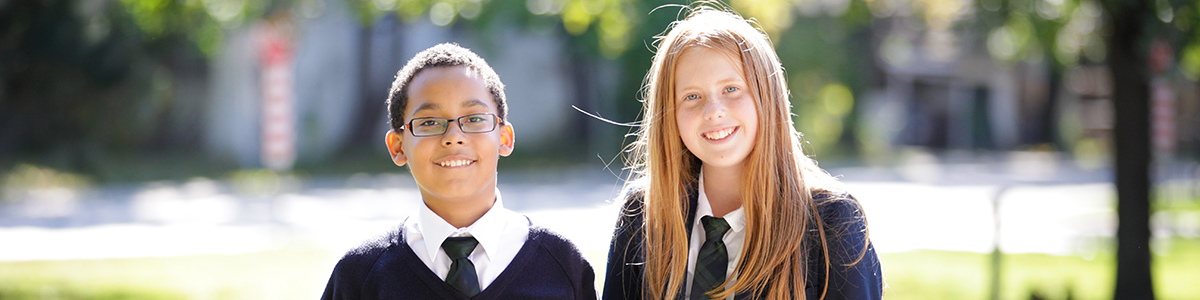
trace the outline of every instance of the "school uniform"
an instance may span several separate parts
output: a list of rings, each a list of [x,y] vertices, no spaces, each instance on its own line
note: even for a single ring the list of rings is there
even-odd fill
[[[349,299],[596,299],[593,270],[572,243],[560,235],[542,227],[532,225],[528,218],[503,207],[502,199],[497,191],[497,199],[492,208],[470,226],[456,229],[423,205],[415,217],[410,217],[399,227],[348,252],[337,264],[322,296],[322,300]],[[478,243],[467,257],[473,265],[478,282],[479,293],[470,298],[445,281],[452,270],[452,259],[441,246],[447,239],[472,237]]]
[[[856,203],[842,200],[853,199],[850,195],[830,192],[823,192],[812,195],[825,228],[830,259],[826,300],[849,299],[881,299],[883,283],[880,264],[874,248],[866,237],[866,224]],[[611,242],[602,299],[610,300],[623,299],[644,299],[644,284],[663,284],[644,282],[645,249],[644,224],[644,191],[635,190],[628,193]],[[703,191],[701,186],[689,187],[685,201],[691,205],[685,216],[689,240],[689,255],[686,281],[677,299],[689,299],[693,275],[696,264],[696,243],[703,243],[703,232],[697,221],[706,214],[711,215],[711,210],[707,204],[699,201]],[[807,252],[806,275],[804,291],[805,299],[819,299],[826,282],[824,252],[820,246],[819,233],[811,224],[803,245]],[[734,270],[744,245],[745,223],[743,207],[724,216],[729,222],[730,229],[723,238],[727,247],[729,256],[726,278],[733,278]],[[753,299],[752,295],[740,294],[729,297],[733,299]],[[852,266],[843,266],[859,259],[859,253],[863,258]],[[862,251],[864,243],[868,246]]]

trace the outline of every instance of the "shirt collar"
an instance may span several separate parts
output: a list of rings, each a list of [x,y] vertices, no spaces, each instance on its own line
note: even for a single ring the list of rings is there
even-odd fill
[[[698,225],[702,216],[714,216],[712,210],[711,205],[706,195],[702,171],[699,177],[699,183],[696,216],[693,223]],[[739,232],[743,230],[745,226],[745,213],[744,206],[739,206],[737,209],[727,214],[723,217],[730,226],[730,230],[734,232]]]
[[[472,236],[479,242],[479,246],[483,248],[485,254],[490,260],[492,254],[499,250],[501,238],[506,224],[507,216],[511,212],[503,207],[502,198],[499,191],[497,190],[494,204],[487,212],[472,224],[462,228],[456,228],[444,220],[425,205],[421,205],[418,215],[418,227],[425,241],[427,253],[437,253],[445,239],[449,237]]]

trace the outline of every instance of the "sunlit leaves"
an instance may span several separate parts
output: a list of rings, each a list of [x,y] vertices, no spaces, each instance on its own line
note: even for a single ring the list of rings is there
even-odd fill
[[[1193,43],[1192,45],[1183,50],[1182,57],[1180,62],[1183,73],[1188,79],[1195,81],[1200,80],[1200,43]]]
[[[595,5],[588,2],[600,2],[598,1],[571,1],[566,7],[562,14],[563,25],[569,34],[580,35],[584,33],[593,22],[600,10]]]
[[[999,26],[990,29],[986,37],[987,50],[993,59],[1004,62],[1013,62],[1046,55],[1052,57],[1057,66],[1070,66],[1078,63],[1081,56],[1093,62],[1102,62],[1105,56],[1102,37],[1099,33],[1102,22],[1100,15],[1101,8],[1097,3],[1091,0],[1074,1],[1070,0],[1015,0],[1004,2],[1003,7],[1007,8],[1005,21]]]
[[[824,75],[814,72],[806,72],[790,79],[794,88],[793,109],[797,130],[804,134],[807,150],[815,152],[805,154],[829,157],[831,149],[837,147],[839,140],[843,135],[848,118],[855,104],[855,97],[848,85],[835,81],[829,81]]]
[[[752,18],[758,21],[759,26],[771,36],[776,37],[780,31],[792,24],[792,16],[793,6],[799,3],[814,2],[819,2],[823,0],[800,0],[796,1],[784,0],[742,0],[740,1],[734,1],[730,4],[744,16],[748,18]]]
[[[1002,26],[993,30],[989,34],[987,40],[987,48],[989,53],[994,59],[1002,61],[1016,61],[1023,60],[1026,56],[1036,38],[1034,34],[1034,29],[1032,24],[1028,19],[1018,16],[1011,18]]]
[[[885,38],[879,49],[879,54],[883,61],[892,66],[905,66],[912,61],[914,54],[914,46],[911,41],[912,39],[899,33],[892,33]]]
[[[205,55],[214,55],[224,40],[223,29],[241,26],[247,20],[261,16],[270,1],[264,0],[120,0],[121,4],[130,15],[147,40],[153,40],[169,36],[182,36],[193,42]]]
[[[490,13],[509,13],[516,12],[520,15],[500,19],[515,20],[525,22],[533,18],[555,18],[560,21],[565,32],[575,36],[583,36],[591,32],[595,33],[599,53],[609,58],[616,58],[626,50],[632,38],[631,31],[638,21],[637,14],[631,13],[634,0],[524,0],[524,10],[499,10],[494,8],[507,4],[488,0],[347,0],[355,3],[363,11],[361,15],[366,17],[365,22],[369,23],[385,13],[396,13],[405,21],[414,21],[427,16],[429,21],[438,26],[448,26],[461,19],[471,22],[490,22],[496,18],[485,18],[481,16]]]
[[[632,20],[631,20],[628,6],[621,6],[621,9],[607,10],[601,13],[599,20],[600,51],[602,55],[608,58],[616,58],[628,48],[629,42],[632,38]]]
[[[1071,13],[1068,23],[1058,31],[1054,51],[1055,59],[1064,65],[1072,65],[1076,63],[1080,54],[1084,54],[1093,61],[1103,61],[1105,52],[1100,35],[1096,34],[1101,23],[1100,17],[1101,9],[1095,2],[1085,1]]]
[[[560,17],[564,28],[570,34],[578,36],[583,35],[590,30],[596,30],[600,53],[609,58],[615,58],[627,49],[631,38],[632,23],[636,21],[630,12],[632,1],[628,0],[530,0],[526,2],[529,13],[537,15],[556,15]]]
[[[224,24],[235,24],[240,23],[245,13],[247,6],[247,0],[202,0],[203,5],[208,14],[217,21]]]
[[[968,0],[914,0],[913,3],[919,10],[928,26],[935,29],[943,29],[948,28],[956,20],[965,16],[969,11],[970,6]]]
[[[166,16],[164,12],[167,8],[169,0],[122,0],[122,2],[129,11],[140,28],[145,32],[152,35],[163,33]]]

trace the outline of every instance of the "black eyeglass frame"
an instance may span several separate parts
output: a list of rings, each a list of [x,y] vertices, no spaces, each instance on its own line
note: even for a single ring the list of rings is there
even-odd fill
[[[498,116],[492,113],[478,113],[461,116],[453,119],[451,119],[436,117],[429,117],[415,118],[411,119],[400,127],[400,129],[409,131],[414,136],[419,137],[423,137],[444,135],[448,130],[450,123],[453,122],[457,123],[460,130],[464,133],[485,133],[494,131],[499,125],[504,123],[504,120]],[[490,129],[479,131],[469,131],[463,127],[462,119],[476,116],[489,116],[495,120]],[[444,121],[441,132],[436,134],[418,134],[413,129],[412,131],[413,123],[417,121],[424,121],[427,120],[442,120]]]

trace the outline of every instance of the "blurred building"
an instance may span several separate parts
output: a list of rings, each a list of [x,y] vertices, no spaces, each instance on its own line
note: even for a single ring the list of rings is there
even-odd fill
[[[875,92],[867,93],[862,114],[867,128],[875,128],[894,145],[910,145],[929,149],[1016,150],[1036,149],[1061,151],[1073,155],[1092,155],[1102,159],[1109,153],[1113,124],[1111,73],[1103,62],[1104,50],[1101,44],[1087,44],[1066,56],[1079,61],[1066,66],[1056,65],[1058,57],[1050,57],[1036,48],[1017,55],[1019,44],[1005,32],[985,32],[966,26],[940,26],[935,22],[922,22],[911,16],[892,16],[878,19],[872,26],[876,66],[882,77]],[[1200,113],[1196,82],[1181,77],[1170,58],[1175,56],[1164,43],[1160,43],[1152,64],[1159,65],[1152,88],[1152,104],[1156,154],[1161,157],[1184,157],[1190,160],[1200,157],[1200,133]],[[1075,24],[1069,24],[1059,35],[1077,34],[1083,43],[1091,43],[1100,32],[1093,27],[1081,32],[1073,32]],[[1009,55],[1009,61],[996,55]]]
[[[364,28],[342,2],[330,1],[321,11],[290,16],[294,29],[294,114],[298,162],[323,160],[349,147],[384,153],[383,136],[389,130],[384,103],[396,72],[416,53],[438,43],[455,42],[478,53],[497,71],[506,87],[510,119],[515,124],[519,151],[537,151],[544,148],[565,146],[560,142],[576,141],[586,144],[588,132],[605,129],[590,129],[582,114],[575,112],[571,105],[602,111],[604,106],[596,103],[605,98],[603,92],[615,84],[616,68],[591,59],[572,57],[562,35],[554,30],[521,29],[516,26],[495,26],[481,30],[463,26],[436,26],[426,19],[406,23],[390,13]],[[261,67],[254,26],[243,26],[229,31],[224,49],[211,62],[211,94],[204,124],[204,150],[220,158],[236,160],[243,167],[261,167],[260,151],[263,139],[258,129],[262,124]],[[589,70],[586,80],[579,80],[581,65]]]

